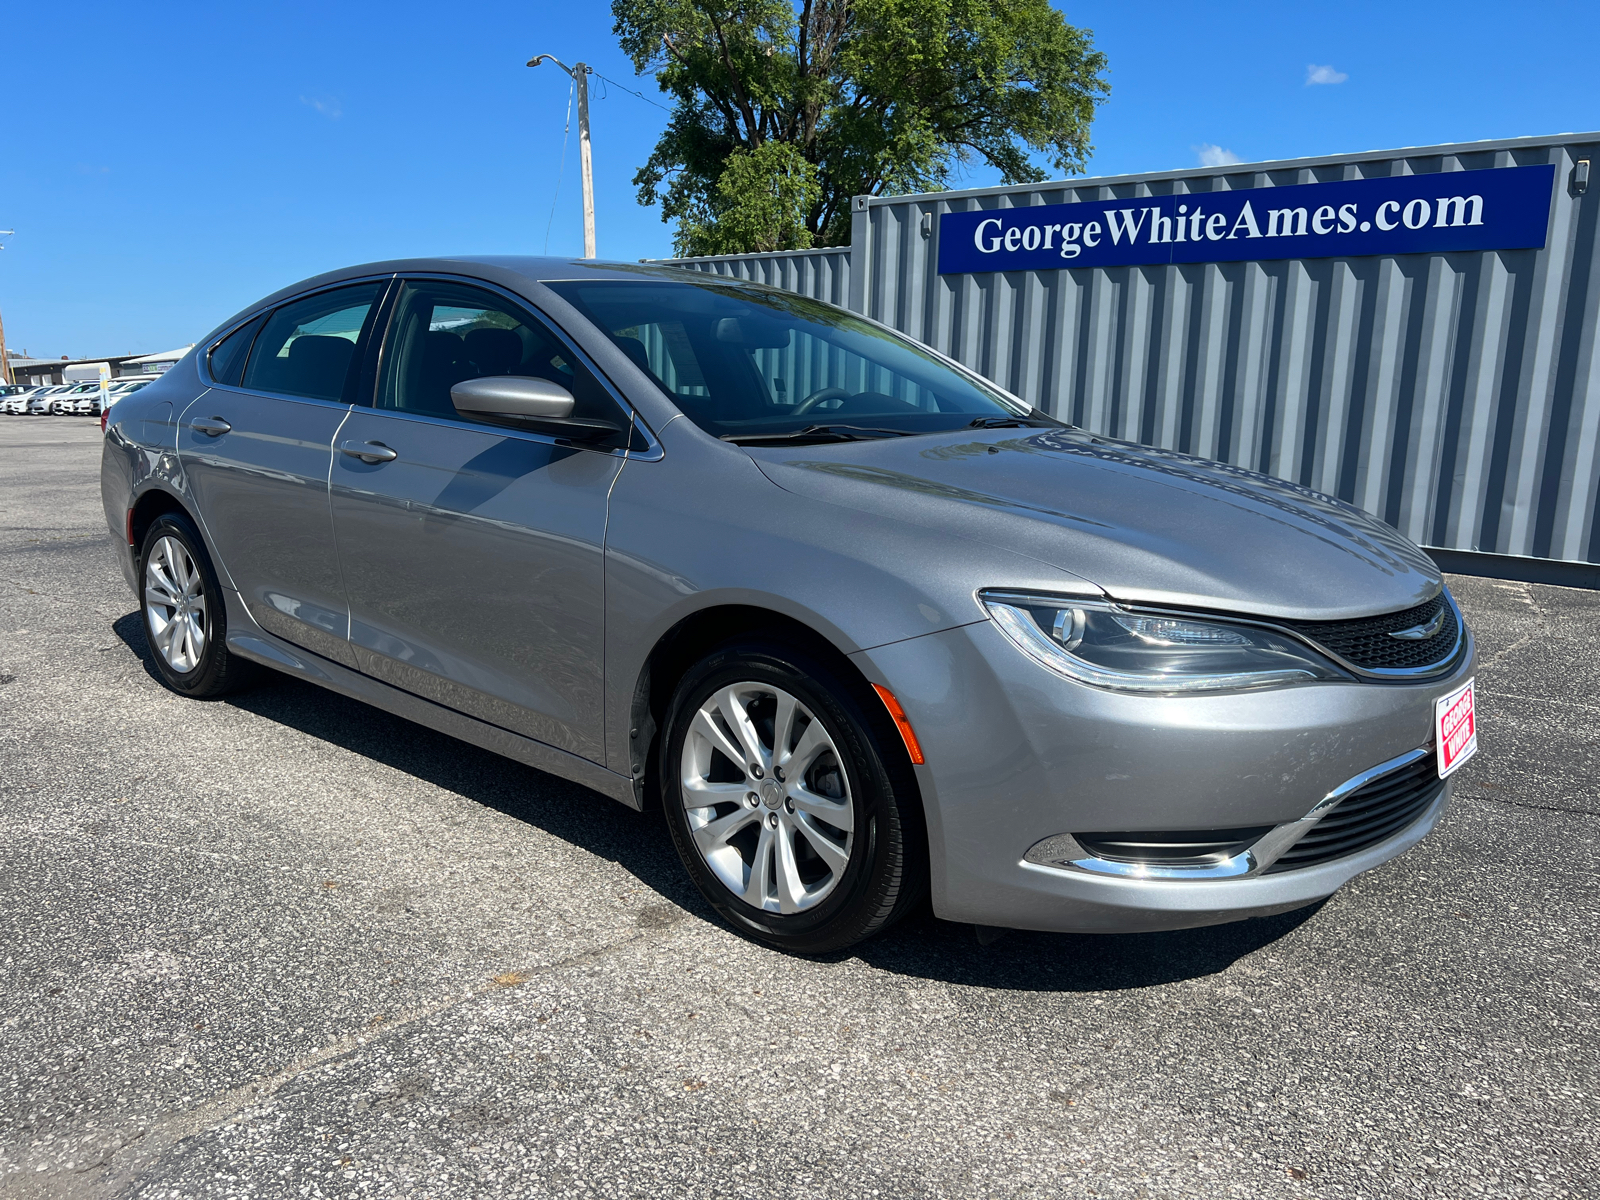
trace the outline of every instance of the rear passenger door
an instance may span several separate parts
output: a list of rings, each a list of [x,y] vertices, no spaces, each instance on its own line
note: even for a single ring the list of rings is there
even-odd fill
[[[604,609],[602,559],[609,491],[625,461],[622,448],[581,447],[546,435],[465,420],[454,410],[449,388],[466,379],[496,375],[540,377],[559,383],[576,396],[575,416],[604,417],[627,425],[629,417],[568,340],[525,306],[500,293],[453,280],[404,281],[393,306],[374,408],[356,408],[340,433],[330,479],[333,516],[352,619],[350,637],[361,670],[401,688],[590,760],[603,762],[602,701]]]
[[[348,666],[355,666],[348,640],[348,609],[340,576],[328,498],[328,479],[335,435],[350,413],[350,399],[358,385],[364,345],[388,283],[388,278],[327,289],[289,302],[237,329],[209,350],[205,364],[214,384],[181,416],[177,445],[202,523],[223,568],[258,625],[285,640]]]

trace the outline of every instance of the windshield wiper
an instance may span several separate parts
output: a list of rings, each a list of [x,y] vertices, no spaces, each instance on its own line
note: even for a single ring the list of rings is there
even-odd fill
[[[982,416],[974,419],[968,423],[968,428],[991,428],[1034,427],[1040,424],[1034,417],[1012,416]]]
[[[849,425],[825,425],[817,424],[797,430],[780,433],[722,435],[722,440],[739,445],[773,443],[819,442],[870,440],[885,437],[910,436],[908,431],[884,428],[864,427]]]

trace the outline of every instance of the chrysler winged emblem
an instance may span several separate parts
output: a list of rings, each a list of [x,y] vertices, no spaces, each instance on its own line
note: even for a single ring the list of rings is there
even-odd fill
[[[1445,612],[1443,608],[1429,621],[1406,629],[1391,632],[1387,635],[1394,639],[1405,640],[1425,640],[1434,636],[1438,633],[1444,621]]]

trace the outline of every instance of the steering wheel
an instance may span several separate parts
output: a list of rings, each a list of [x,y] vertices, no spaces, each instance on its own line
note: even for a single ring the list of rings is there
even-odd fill
[[[834,399],[847,399],[852,394],[840,387],[825,387],[815,391],[806,397],[796,406],[791,415],[796,416],[804,415],[823,402]]]

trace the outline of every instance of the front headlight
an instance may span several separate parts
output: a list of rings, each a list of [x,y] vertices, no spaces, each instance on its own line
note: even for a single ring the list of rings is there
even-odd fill
[[[1181,618],[1130,611],[1113,604],[985,591],[979,597],[992,618],[1013,644],[1041,666],[1081,683],[1114,690],[1166,693],[1245,689],[1317,680],[1346,679],[1350,677],[1308,647],[1284,635],[1256,627],[1219,620]]]

